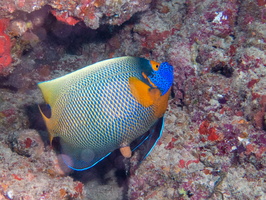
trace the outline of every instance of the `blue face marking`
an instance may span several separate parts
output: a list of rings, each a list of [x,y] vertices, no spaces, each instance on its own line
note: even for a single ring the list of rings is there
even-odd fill
[[[169,89],[172,86],[173,82],[173,66],[166,62],[162,63],[161,63],[158,70],[157,71],[153,71],[151,75],[149,76],[148,76],[151,82],[159,88],[162,93],[161,96],[165,94]]]

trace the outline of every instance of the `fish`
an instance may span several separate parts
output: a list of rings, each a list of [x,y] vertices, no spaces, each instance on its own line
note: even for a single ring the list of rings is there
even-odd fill
[[[161,136],[163,128],[163,117],[168,105],[169,96],[173,82],[173,66],[166,62],[161,63],[143,58],[138,57],[124,56],[101,61],[85,67],[58,78],[51,80],[38,83],[45,102],[51,108],[51,116],[46,116],[40,107],[39,108],[49,133],[49,137],[51,144],[55,137],[59,137],[61,146],[60,151],[65,164],[70,168],[74,170],[80,171],[88,169],[94,166],[113,152],[114,150],[119,149],[122,155],[127,158],[132,157],[132,150],[136,149],[144,142],[156,135],[152,140],[151,150],[155,145]],[[149,155],[150,150],[143,156]]]

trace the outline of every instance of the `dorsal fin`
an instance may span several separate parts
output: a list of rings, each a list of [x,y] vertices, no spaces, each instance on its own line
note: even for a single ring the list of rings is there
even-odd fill
[[[41,89],[45,102],[51,106],[52,108],[57,98],[60,93],[61,88],[68,82],[67,78],[69,78],[68,76],[64,76],[50,81],[46,81],[44,82],[38,83],[38,87]]]

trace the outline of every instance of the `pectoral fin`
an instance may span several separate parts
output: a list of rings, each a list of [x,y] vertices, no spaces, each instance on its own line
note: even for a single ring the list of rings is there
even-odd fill
[[[120,150],[121,154],[126,158],[130,158],[132,156],[132,152],[131,151],[130,146],[124,146],[126,147],[121,147]]]
[[[130,77],[129,79],[129,83],[130,89],[132,94],[141,105],[145,107],[148,107],[154,104],[155,101],[159,98],[161,93],[159,89],[155,88],[152,88],[148,85],[137,78],[135,77]]]

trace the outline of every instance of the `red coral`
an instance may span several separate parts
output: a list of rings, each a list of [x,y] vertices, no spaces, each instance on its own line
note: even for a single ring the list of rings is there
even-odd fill
[[[170,142],[169,142],[167,146],[165,146],[165,149],[170,150],[174,148],[174,142],[178,140],[177,139],[173,137]]]
[[[208,140],[213,141],[215,141],[219,139],[219,135],[216,133],[216,129],[213,127],[209,129],[208,128],[208,132],[209,136],[208,134]]]
[[[252,93],[251,96],[252,94],[252,100],[254,100],[260,98],[260,94],[256,93]]]
[[[251,79],[253,80],[249,81],[247,86],[248,88],[252,88],[255,84],[259,82],[259,79]]]
[[[208,135],[208,128],[210,123],[207,121],[203,121],[199,128],[199,133],[202,135]]]
[[[264,118],[266,107],[266,95],[264,95],[260,97],[260,103],[259,101],[260,107],[261,108],[256,114],[255,112],[254,118],[255,126],[260,129],[263,129],[264,124],[263,120],[264,122],[263,116]]]
[[[182,158],[179,162],[178,167],[183,168],[185,168],[185,164],[186,164],[184,160]]]
[[[30,147],[32,143],[32,139],[28,138],[26,138],[25,142],[24,140],[25,148],[29,148]]]
[[[58,13],[54,10],[52,10],[51,13],[55,16],[57,20],[62,22],[73,26],[77,24],[80,20],[74,17],[68,15],[68,12]]]
[[[210,122],[208,121],[203,121],[199,128],[199,133],[202,135],[208,135],[207,139],[211,141],[215,141],[219,140],[220,137],[219,136],[216,132],[216,128],[214,127],[209,128]],[[206,141],[204,140],[206,139],[202,138],[203,141]]]
[[[3,73],[3,69],[11,64],[12,59],[11,58],[11,41],[9,37],[9,36],[4,33],[9,22],[9,20],[5,19],[0,19],[0,74]]]
[[[265,6],[266,4],[266,0],[257,0],[259,6]]]
[[[12,174],[13,178],[17,180],[24,180],[16,174]]]
[[[70,196],[74,198],[74,199],[78,199],[77,198],[82,196],[83,195],[84,185],[80,182],[75,182],[75,187],[74,185],[75,193],[71,194]]]
[[[228,52],[228,53],[230,56],[234,56],[236,54],[237,50],[237,46],[235,44],[231,44],[233,45],[230,45]]]
[[[193,163],[197,163],[195,164],[199,163],[199,159],[194,160],[190,160],[186,161],[182,159],[179,161],[178,167],[181,168],[188,168],[189,165]]]
[[[1,112],[1,114],[5,117],[9,117],[15,115],[16,113],[15,109],[7,109]]]
[[[82,194],[83,190],[83,184],[80,182],[78,182],[75,187],[76,192],[80,194]]]

